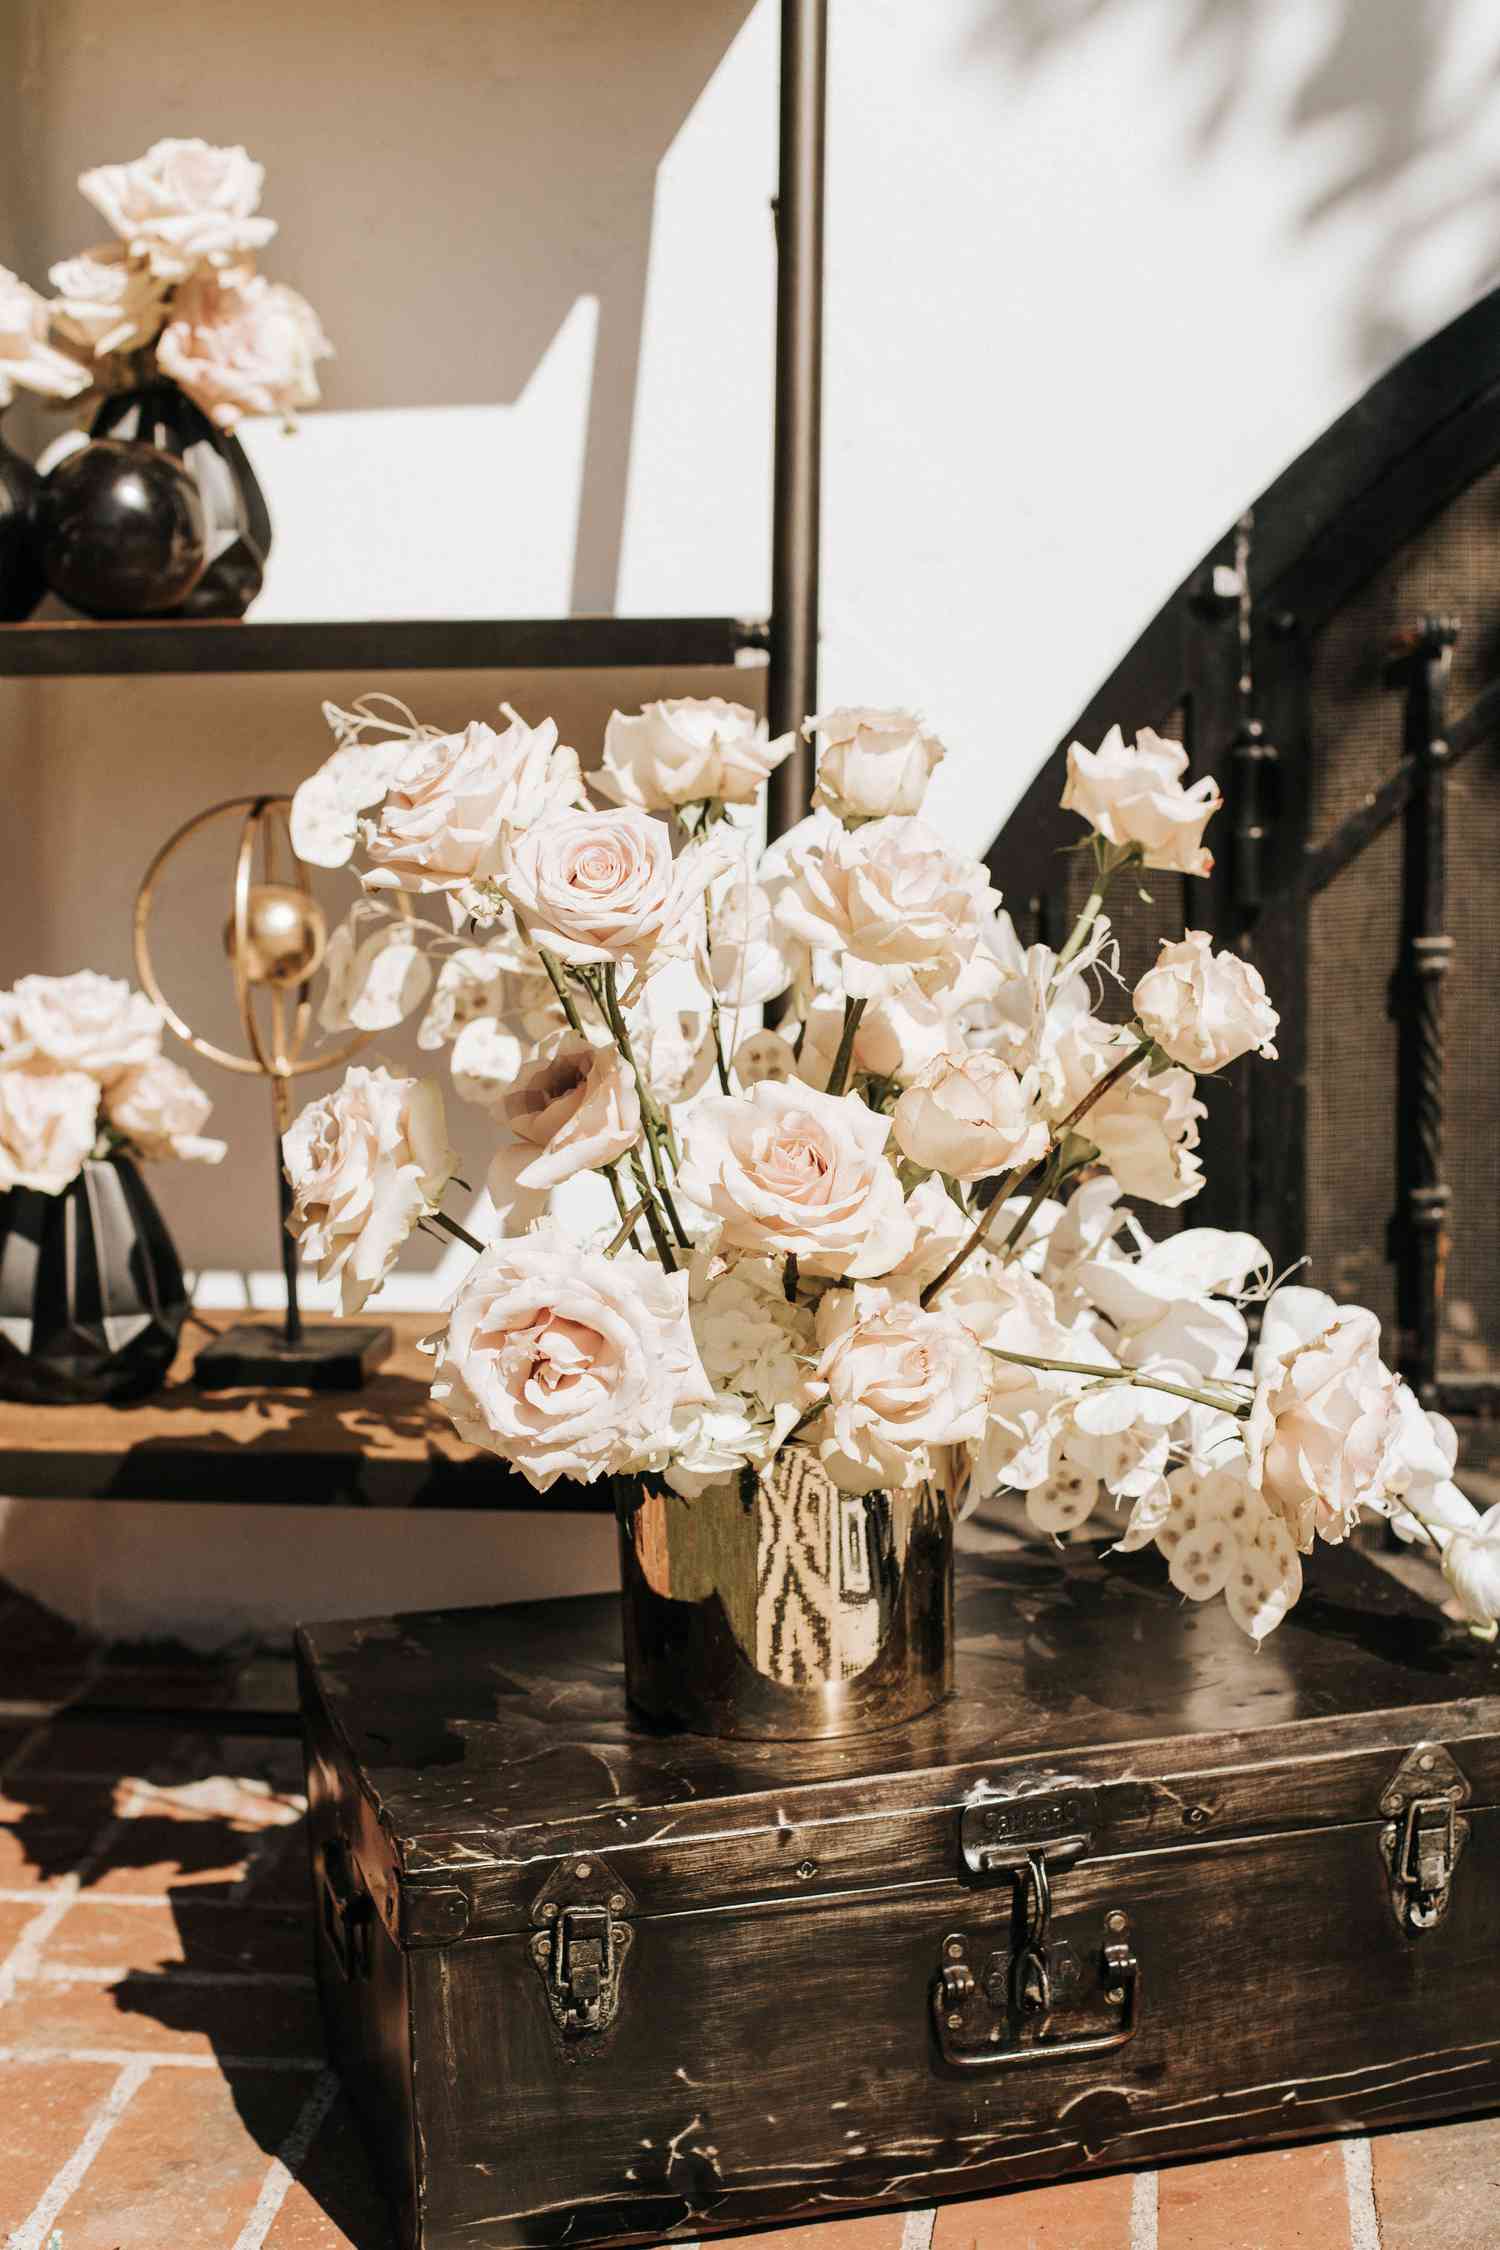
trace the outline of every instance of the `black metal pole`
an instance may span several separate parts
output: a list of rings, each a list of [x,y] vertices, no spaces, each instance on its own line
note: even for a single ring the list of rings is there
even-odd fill
[[[781,0],[779,179],[777,225],[776,369],[772,549],[772,606],[769,640],[768,713],[773,736],[797,727],[816,708],[818,660],[824,163],[828,0]],[[809,810],[813,765],[811,745],[801,744],[769,780],[768,826],[773,837],[794,824]]]

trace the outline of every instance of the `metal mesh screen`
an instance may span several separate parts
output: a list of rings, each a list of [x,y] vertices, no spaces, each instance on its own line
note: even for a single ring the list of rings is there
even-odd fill
[[[1396,1040],[1387,995],[1398,964],[1401,840],[1394,827],[1343,872],[1313,905],[1309,916],[1308,1189],[1310,1279],[1341,1297],[1368,1303],[1388,1323],[1395,1317],[1387,1232],[1396,1201]],[[1402,753],[1402,698],[1382,680],[1389,649],[1424,613],[1455,612],[1463,625],[1452,659],[1450,726],[1500,667],[1500,473],[1499,468],[1476,482],[1386,566],[1323,631],[1310,651],[1311,839],[1321,842],[1397,767]],[[1495,945],[1494,870],[1500,855],[1500,766],[1482,751],[1458,768],[1449,783],[1448,926],[1458,942],[1448,984],[1447,1173],[1454,1195],[1443,1359],[1450,1368],[1487,1366],[1500,1356],[1500,1045],[1494,1035],[1488,964]]]

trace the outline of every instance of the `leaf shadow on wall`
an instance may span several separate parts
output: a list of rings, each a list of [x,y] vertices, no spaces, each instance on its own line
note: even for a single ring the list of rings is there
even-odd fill
[[[1309,13],[1322,36],[1306,40],[1306,62],[1281,95],[1283,136],[1323,146],[1328,156],[1320,184],[1305,195],[1295,222],[1304,234],[1336,226],[1362,205],[1376,219],[1376,236],[1346,314],[1355,355],[1372,374],[1421,341],[1430,324],[1413,314],[1423,268],[1438,251],[1462,277],[1447,294],[1475,296],[1494,284],[1500,264],[1500,163],[1487,156],[1470,164],[1466,178],[1443,173],[1443,158],[1464,141],[1492,151],[1500,108],[1500,48],[1492,42],[1486,68],[1475,69],[1454,50],[1464,22],[1474,18],[1465,0],[1325,0]],[[1172,60],[1202,84],[1191,152],[1205,163],[1248,113],[1262,109],[1266,99],[1265,44],[1288,24],[1285,0],[1145,0],[984,0],[968,43],[970,57],[1025,74],[1066,60],[1081,38],[1115,18],[1157,16],[1170,27]],[[1121,124],[1121,131],[1152,133],[1152,119],[1138,113]],[[1275,338],[1247,336],[1226,341],[1243,349],[1265,349]]]
[[[254,10],[186,12],[165,0],[140,0],[126,24],[106,0],[23,0],[6,42],[19,48],[11,94],[17,125],[0,185],[23,218],[0,235],[4,258],[39,281],[49,263],[105,231],[76,194],[76,175],[87,166],[132,156],[165,134],[245,143],[266,168],[265,210],[281,223],[264,268],[302,290],[317,307],[338,354],[323,372],[326,407],[363,410],[515,403],[580,296],[597,300],[598,316],[574,571],[574,609],[612,608],[619,562],[657,168],[751,10],[754,0],[635,0],[626,8],[595,0],[447,0],[433,9],[376,0],[266,0]]]

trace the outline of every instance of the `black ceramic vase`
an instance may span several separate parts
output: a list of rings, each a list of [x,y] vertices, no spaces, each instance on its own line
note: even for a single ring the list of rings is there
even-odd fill
[[[103,620],[157,616],[177,612],[204,574],[207,556],[205,515],[196,485],[181,461],[150,446],[97,438],[65,456],[43,480],[36,511],[43,567],[50,590],[86,616]]]
[[[31,463],[9,446],[0,427],[0,624],[24,621],[36,607],[45,590],[34,510],[41,480]]]
[[[119,1156],[86,1163],[78,1179],[59,1195],[18,1188],[0,1196],[0,1396],[41,1405],[126,1401],[159,1389],[173,1360],[188,1304],[181,1264],[162,1217],[133,1162]]]
[[[180,460],[196,485],[204,509],[207,567],[175,614],[197,617],[241,617],[262,587],[264,564],[271,549],[272,529],[266,502],[243,448],[233,435],[219,429],[175,383],[162,379],[106,398],[93,418],[92,436],[147,444]]]

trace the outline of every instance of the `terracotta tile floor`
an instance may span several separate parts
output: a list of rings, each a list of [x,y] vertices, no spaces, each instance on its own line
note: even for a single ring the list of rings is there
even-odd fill
[[[40,1707],[113,1693],[144,1703],[222,1704],[236,1685],[227,1672],[93,1647],[0,1586],[0,2242],[5,2250],[395,2250],[348,2107],[324,2059],[309,1963],[297,1749],[292,1741],[183,1730],[169,1724],[52,1718]],[[765,2250],[1066,2250],[1496,2250],[1500,2243],[1500,2119],[1077,2181],[752,2239]]]

